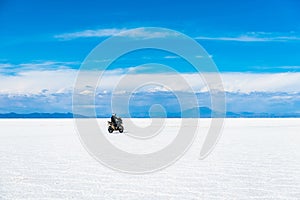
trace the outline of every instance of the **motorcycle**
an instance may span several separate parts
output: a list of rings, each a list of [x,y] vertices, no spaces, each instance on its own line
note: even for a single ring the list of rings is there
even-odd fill
[[[116,120],[116,124],[115,125],[110,121],[108,121],[108,132],[111,133],[114,131],[120,131],[118,132],[123,133],[124,129],[122,120],[121,118],[117,118]]]

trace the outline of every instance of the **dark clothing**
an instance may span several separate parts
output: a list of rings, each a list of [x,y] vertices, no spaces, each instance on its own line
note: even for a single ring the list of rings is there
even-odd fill
[[[117,125],[116,121],[117,121],[115,116],[111,116],[111,121],[114,127],[115,126]]]

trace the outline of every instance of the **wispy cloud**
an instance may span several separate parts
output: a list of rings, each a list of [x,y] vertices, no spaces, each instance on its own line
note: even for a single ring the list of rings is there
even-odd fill
[[[108,28],[104,29],[91,29],[74,32],[58,34],[53,37],[61,40],[71,40],[81,38],[90,38],[95,37],[99,38],[104,37],[117,36],[137,38],[162,38],[172,36],[177,36],[176,34],[169,32],[164,32],[146,29],[144,28],[140,28],[133,30],[129,31],[129,29],[125,28]],[[195,37],[196,40],[206,40],[225,41],[248,42],[279,42],[296,41],[300,41],[300,35],[294,32],[281,33],[273,32],[247,32],[242,34],[235,34],[223,36],[208,36],[203,35]]]
[[[108,29],[100,29],[92,30],[92,29],[75,32],[59,34],[54,36],[55,39],[69,40],[81,38],[102,37],[119,36],[123,37],[140,38],[162,38],[170,36],[176,36],[178,35],[167,31],[161,32],[163,31],[149,30],[151,29],[140,28],[128,31],[130,30],[126,28],[117,29],[119,28],[110,28]]]
[[[176,37],[181,35],[178,33],[173,33],[175,32],[164,30],[166,31],[162,31],[158,29],[153,29],[140,28],[136,29],[133,29],[135,30],[121,32],[121,33],[117,35],[125,37],[140,38],[148,39],[155,38],[159,38],[172,37]]]
[[[18,64],[18,66],[23,67],[29,69],[37,69],[35,70],[42,69],[47,69],[51,68],[55,69],[70,68],[70,67],[75,65],[79,65],[82,63],[78,62],[64,62],[48,60],[49,61],[37,61],[29,63],[24,63]]]
[[[85,30],[76,32],[59,34],[54,36],[55,38],[60,39],[69,40],[79,38],[97,37],[107,37],[119,34],[123,31],[128,30],[126,29],[122,29],[113,28],[109,29],[99,29],[95,30],[89,29],[91,30]]]
[[[14,76],[24,72],[31,71],[49,71],[65,69],[74,69],[79,68],[80,64],[80,62],[64,62],[54,61],[48,60],[50,61],[36,61],[28,63],[21,63],[17,64],[7,63],[0,63],[0,75],[10,75]]]
[[[178,56],[164,56],[165,59],[180,59],[180,57]]]
[[[296,65],[290,65],[292,66],[285,65],[287,66],[259,66],[253,67],[259,70],[267,70],[274,69],[272,70],[276,69],[288,71],[298,71],[300,68],[300,66]]]
[[[201,40],[208,40],[223,41],[227,41],[246,42],[279,42],[296,41],[300,41],[300,36],[295,34],[294,32],[290,33],[280,33],[262,32],[246,32],[248,33],[238,35],[228,36],[215,36],[217,37],[209,36],[199,36],[194,39]]]

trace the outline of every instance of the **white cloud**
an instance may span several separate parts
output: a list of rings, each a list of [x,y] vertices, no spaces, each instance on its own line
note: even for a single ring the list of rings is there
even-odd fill
[[[271,73],[267,74],[249,73],[222,73],[223,84],[225,85],[225,90],[229,92],[240,92],[244,93],[259,92],[285,92],[289,93],[300,92],[299,81],[300,83],[300,73]]]
[[[135,29],[119,28],[108,28],[104,29],[91,29],[74,32],[59,34],[55,35],[54,38],[65,40],[69,40],[81,38],[102,37],[118,36],[136,38],[147,38],[145,39],[154,38],[161,38],[173,36],[178,36],[180,35],[173,32],[164,31],[160,31],[153,29],[139,28]],[[248,32],[241,34],[235,34],[228,36],[199,36],[194,39],[201,40],[207,40],[226,41],[249,42],[277,42],[296,41],[300,41],[300,36],[293,32],[280,33],[274,32],[275,33],[269,32]]]
[[[31,63],[23,63],[18,65],[7,63],[0,64],[0,104],[3,105],[0,112],[8,112],[12,111],[19,112],[32,112],[33,109],[43,112],[50,112],[54,111],[63,112],[71,111],[72,105],[72,95],[78,71],[69,66],[81,64],[76,62],[40,61],[36,61]],[[248,109],[261,111],[265,108],[266,113],[273,108],[273,104],[283,110],[292,110],[293,102],[299,102],[300,86],[299,88],[300,76],[300,72],[296,73],[270,73],[266,74],[256,73],[222,73],[221,75],[225,91],[229,92],[227,102],[231,111]],[[178,75],[170,73],[157,73],[147,74],[145,66],[139,66],[123,69],[107,70],[104,76],[97,91],[97,98],[102,99],[101,105],[101,109],[106,109],[110,112],[109,107],[102,104],[102,102],[109,102],[111,90],[116,95],[121,97],[133,91],[146,98],[141,98],[141,101],[147,101],[152,98],[165,98],[164,101],[171,102],[173,98],[167,99],[164,95],[171,89],[187,94],[189,85],[197,92],[208,92],[206,85],[198,74],[180,74],[189,84],[185,85],[178,81]],[[99,71],[82,71],[84,77],[84,81],[80,89],[79,93],[83,99],[94,94],[94,87],[91,86],[91,80],[97,80]],[[155,84],[144,86],[139,83],[152,82],[156,82],[153,80],[163,80],[166,86]],[[287,69],[299,69],[299,66],[278,66],[278,68]],[[206,77],[210,78],[213,74],[207,72]],[[119,82],[125,78],[125,82],[121,83]],[[249,94],[253,92],[258,92],[258,94]],[[259,101],[260,105],[255,104]],[[262,91],[263,95],[259,94]],[[203,93],[198,94],[202,96]]]
[[[241,35],[229,36],[211,37],[213,36],[199,36],[194,39],[203,40],[209,40],[224,41],[228,41],[247,42],[277,42],[296,41],[300,41],[300,36],[296,35],[292,35],[295,33],[283,33],[255,32],[249,32]]]
[[[18,75],[9,76],[0,73],[0,94],[36,94],[72,92],[78,71],[74,69],[59,69],[57,70],[44,70],[40,71],[34,70],[19,72]],[[300,92],[300,88],[299,84],[300,80],[300,73],[271,73],[267,74],[253,73],[222,73],[221,76],[223,83],[226,92],[241,93],[262,92],[277,92],[296,93]],[[126,73],[134,71],[133,67],[129,71],[119,70],[111,70],[106,72],[101,80],[100,84],[99,91],[112,91],[118,84],[118,90],[123,91],[130,91],[140,85],[138,84],[145,82],[155,82],[155,80],[163,80],[167,87],[179,91],[187,91],[190,85],[196,92],[204,92],[208,90],[206,85],[198,74],[179,74],[187,81],[188,85],[185,85],[178,81],[178,75],[169,73],[165,74],[141,74],[131,73],[126,75]],[[95,71],[83,71],[84,81],[82,84],[82,90],[83,94],[87,94],[94,90],[91,81],[92,80],[98,80],[98,73]],[[152,89],[147,88],[148,91],[164,91],[166,88],[154,84]],[[204,74],[209,78],[214,75],[211,73]],[[122,84],[119,82],[123,80]]]
[[[7,63],[0,63],[0,69],[5,68],[10,68],[13,66],[11,64]]]
[[[73,85],[76,75],[77,71],[70,69],[63,69],[65,70],[37,71],[29,71],[21,72],[16,76],[12,76],[0,75],[0,93],[3,94],[38,94],[43,93],[47,90],[48,93],[61,93],[68,92],[72,91]]]
[[[22,71],[15,75],[10,75],[0,74],[0,103],[3,105],[0,112],[32,112],[33,109],[42,112],[67,112],[71,111],[72,105],[72,95],[78,71],[74,69],[40,70],[30,70]],[[267,74],[249,73],[221,73],[224,87],[227,93],[227,103],[229,111],[253,111],[266,112],[278,109],[283,112],[293,107],[293,102],[299,102],[300,86],[299,88],[300,77],[300,73],[271,73]],[[202,101],[203,105],[209,106],[209,97],[204,95],[208,90],[206,85],[198,74],[179,74],[186,80],[189,85],[185,85],[178,81],[178,75],[169,73],[165,74],[141,74],[131,73],[134,68],[130,70],[114,70],[106,71],[97,90],[97,99],[101,99],[99,106],[103,109],[110,111],[109,105],[104,103],[110,102],[110,98],[111,92],[118,97],[131,93],[140,95],[138,99],[142,101],[149,101],[153,98],[163,98],[165,102],[171,102],[175,99],[170,98],[166,98],[167,92],[174,90],[187,97],[188,86],[192,87]],[[78,93],[84,99],[94,94],[94,87],[92,87],[91,80],[98,80],[98,75],[97,71],[82,71],[84,79]],[[162,80],[166,85],[153,84],[154,80]],[[210,79],[214,74],[208,72],[205,76]],[[150,85],[139,84],[146,82],[151,83]],[[122,97],[117,99],[122,102]],[[88,102],[85,106],[91,106]],[[125,78],[125,82],[121,82]],[[260,102],[258,106],[256,102]],[[276,109],[273,105],[276,104]]]
[[[168,59],[179,59],[181,57],[177,56],[166,56],[163,58]]]
[[[228,41],[232,41],[249,42],[261,42],[270,41],[270,39],[268,38],[261,38],[246,36],[230,37],[211,37],[203,36],[199,36],[194,39],[203,40],[211,40]]]
[[[30,63],[13,64],[9,63],[0,63],[0,74],[7,75],[17,75],[22,72],[31,71],[42,71],[44,70],[48,71],[62,69],[70,69],[75,67],[73,66],[77,66],[77,68],[80,64],[80,62],[62,62],[54,61],[48,60],[50,61],[37,61]]]
[[[72,92],[73,90],[78,70],[71,68],[68,66],[79,63],[69,62],[43,61],[44,62],[25,63],[18,65],[13,65],[8,63],[4,64],[0,64],[0,94],[44,94]],[[184,84],[178,80],[178,74],[166,73],[153,73],[151,74],[143,73],[143,66],[137,66],[124,69],[118,69],[106,71],[100,83],[99,91],[112,91],[118,84],[118,90],[123,91],[131,91],[142,83],[160,81],[170,88],[179,91],[187,91],[190,85],[196,92],[204,92],[208,91],[207,85],[202,80],[199,74],[180,74],[180,76],[186,80],[188,84]],[[229,73],[222,73],[221,75],[223,82],[224,88],[226,92],[240,93],[263,92],[280,92],[295,93],[300,92],[299,81],[300,83],[300,73],[293,73]],[[93,93],[94,88],[88,86],[92,85],[92,80],[98,80],[98,75],[97,71],[82,71],[84,79],[81,85],[81,93],[86,95]],[[154,84],[151,88],[144,91],[165,91],[165,88]],[[299,69],[299,66],[281,66],[281,68],[288,69]],[[212,79],[213,73],[204,74],[208,79]],[[119,81],[123,80],[122,85]]]
[[[127,30],[125,29],[120,29],[112,28],[110,29],[105,29],[89,30],[85,30],[71,33],[67,33],[56,35],[54,37],[59,39],[63,39],[67,40],[79,38],[96,37],[107,37],[119,34],[123,31]]]
[[[17,94],[23,95],[44,94],[72,92],[73,87],[72,85],[78,71],[73,69],[69,66],[76,65],[80,64],[76,62],[68,62],[46,61],[37,61],[32,63],[12,64],[0,64],[0,94]]]
[[[297,65],[293,66],[281,66],[271,67],[274,68],[288,70],[299,70],[300,68],[300,66],[295,66]]]
[[[106,29],[86,30],[76,32],[60,34],[54,36],[54,38],[66,40],[69,40],[81,38],[100,37],[121,36],[123,37],[140,38],[148,39],[153,38],[161,38],[173,36],[178,36],[179,34],[167,31],[160,31],[153,29],[140,28],[131,30],[125,28],[121,29],[115,28],[109,28],[111,29]]]
[[[48,60],[50,61],[38,61],[30,63],[22,63],[17,66],[19,67],[23,67],[24,70],[24,68],[31,69],[44,69],[55,68],[53,69],[62,68],[68,68],[73,65],[78,65],[81,63],[79,62],[62,62],[54,61]]]
[[[135,29],[128,31],[121,32],[121,33],[117,35],[125,37],[140,38],[148,39],[153,38],[159,38],[172,37],[176,37],[180,35],[179,33],[175,33],[170,31],[161,31],[158,29],[153,29],[141,28],[137,28],[139,29]]]

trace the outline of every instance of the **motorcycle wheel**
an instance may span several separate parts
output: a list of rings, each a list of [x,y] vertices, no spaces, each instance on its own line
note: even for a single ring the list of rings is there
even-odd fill
[[[123,133],[124,128],[122,127],[124,126],[120,126],[119,128],[119,132],[122,133]]]
[[[108,130],[109,133],[112,133],[113,131],[112,127],[109,127]]]

